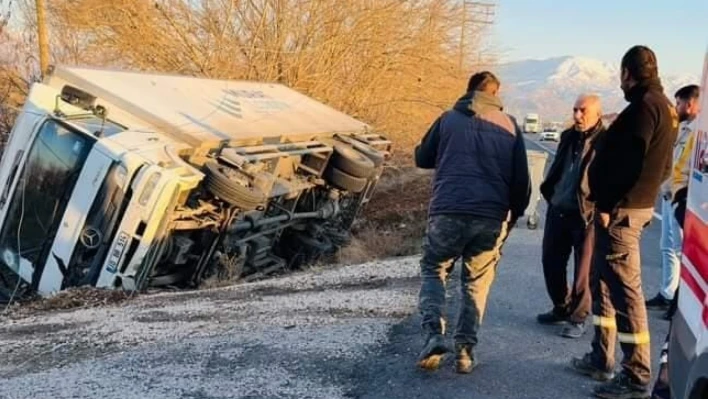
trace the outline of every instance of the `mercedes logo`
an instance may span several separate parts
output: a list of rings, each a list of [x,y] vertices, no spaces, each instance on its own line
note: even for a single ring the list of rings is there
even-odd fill
[[[100,245],[102,237],[101,232],[97,229],[91,226],[87,226],[82,232],[80,238],[81,243],[88,249],[95,249]]]

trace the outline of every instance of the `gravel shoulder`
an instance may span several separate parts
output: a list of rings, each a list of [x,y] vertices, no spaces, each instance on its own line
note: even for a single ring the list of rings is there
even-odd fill
[[[491,294],[478,349],[480,365],[471,376],[454,375],[450,362],[433,375],[420,372],[413,365],[422,343],[416,309],[419,284],[417,256],[331,269],[315,269],[282,278],[198,292],[180,292],[141,296],[128,301],[94,308],[39,313],[0,321],[0,398],[81,398],[100,397],[104,399],[194,398],[205,399],[244,398],[490,398],[587,398],[593,383],[570,373],[565,366],[570,357],[588,351],[591,333],[577,341],[558,337],[556,329],[535,324],[535,315],[549,307],[540,266],[540,242],[542,230],[517,229],[511,233]],[[646,293],[656,292],[659,276],[658,237],[659,223],[655,223],[644,237],[643,252]],[[651,319],[654,364],[669,324],[653,313]],[[450,312],[456,310],[459,287],[453,274],[450,283]]]

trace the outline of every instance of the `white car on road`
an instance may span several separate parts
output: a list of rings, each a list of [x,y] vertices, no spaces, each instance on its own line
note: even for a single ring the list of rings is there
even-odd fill
[[[540,135],[540,141],[552,141],[559,142],[560,140],[560,132],[556,129],[545,129]]]

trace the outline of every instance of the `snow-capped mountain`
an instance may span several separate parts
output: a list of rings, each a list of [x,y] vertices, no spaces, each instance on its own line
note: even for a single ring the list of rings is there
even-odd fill
[[[592,92],[601,96],[604,113],[618,112],[627,105],[619,86],[619,65],[588,58],[568,56],[538,60],[527,60],[508,63],[500,66],[497,71],[502,82],[501,93],[507,111],[521,120],[527,112],[539,113],[543,120],[563,121],[571,117],[573,103],[579,94],[585,92]],[[673,95],[677,89],[686,84],[698,84],[701,80],[696,76],[687,75],[673,76],[664,74],[661,78],[667,96],[673,101]]]

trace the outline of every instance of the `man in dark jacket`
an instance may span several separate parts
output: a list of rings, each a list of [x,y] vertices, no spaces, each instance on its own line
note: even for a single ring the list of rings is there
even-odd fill
[[[678,119],[675,109],[664,93],[659,77],[656,57],[652,50],[643,46],[634,46],[624,56],[621,63],[621,86],[629,105],[622,111],[603,137],[589,171],[591,197],[596,203],[596,239],[593,268],[598,277],[593,282],[593,308],[595,331],[591,352],[580,358],[573,359],[572,364],[577,371],[598,380],[613,380],[595,388],[595,395],[604,398],[648,398],[651,374],[650,349],[650,338],[641,280],[639,243],[642,232],[652,219],[654,205],[662,183],[669,177],[672,160],[672,151],[678,129]],[[623,355],[622,370],[614,377],[615,340],[620,340]]]
[[[590,275],[593,242],[591,218],[593,213],[593,204],[587,198],[587,190],[582,190],[587,184],[587,166],[595,153],[593,147],[596,140],[605,130],[601,118],[601,106],[599,97],[595,95],[582,95],[577,99],[573,110],[574,126],[563,132],[554,160],[544,181],[541,186],[541,192],[548,205],[544,231],[542,261],[546,287],[554,307],[551,311],[538,315],[538,322],[542,324],[555,324],[568,323],[561,331],[561,335],[570,338],[579,338],[585,333],[585,321],[591,310]],[[571,252],[573,252],[575,269],[572,291],[568,286],[567,267]]]
[[[464,265],[461,275],[462,297],[454,338],[456,355],[456,370],[461,373],[469,373],[475,365],[473,350],[486,305],[486,301],[500,255],[500,247],[508,234],[507,222],[512,225],[523,214],[529,203],[531,189],[524,140],[515,120],[505,114],[497,93],[500,85],[498,80],[491,72],[482,72],[471,76],[466,94],[458,100],[452,109],[443,113],[433,124],[415,151],[416,166],[435,170],[427,233],[424,241],[421,268],[422,285],[419,304],[426,341],[418,361],[420,367],[430,370],[437,369],[443,355],[450,351],[445,342],[445,283],[456,259],[461,256]]]

